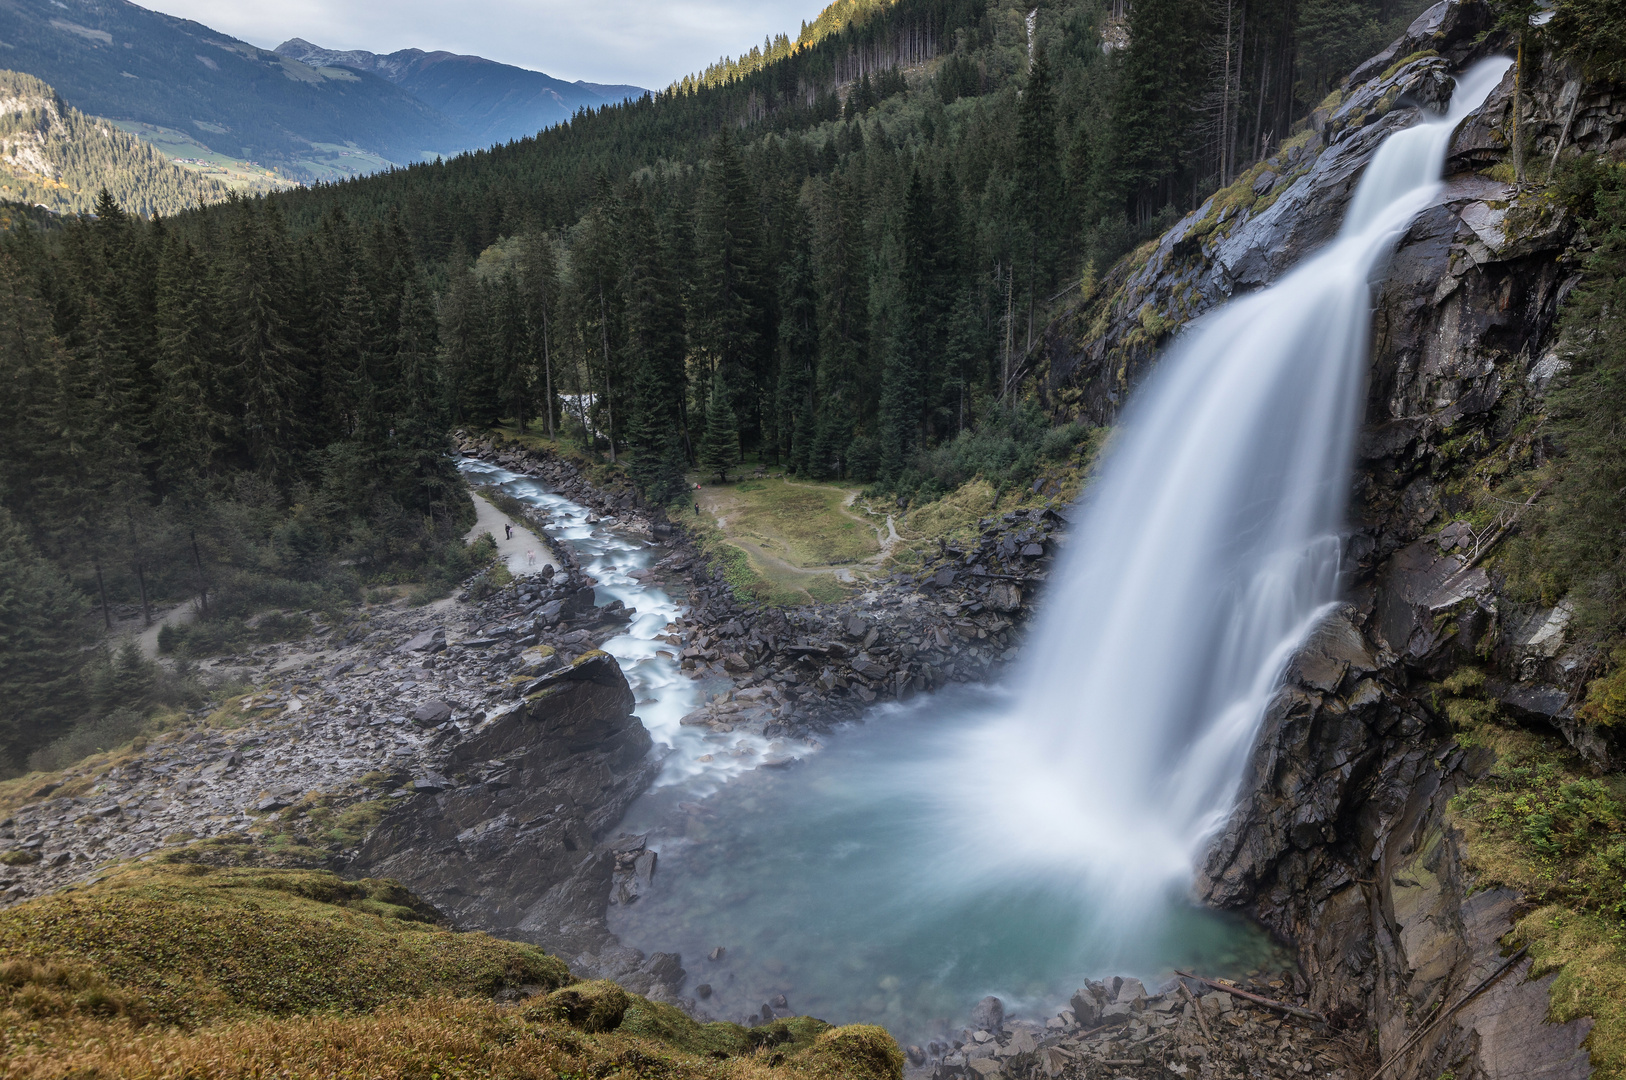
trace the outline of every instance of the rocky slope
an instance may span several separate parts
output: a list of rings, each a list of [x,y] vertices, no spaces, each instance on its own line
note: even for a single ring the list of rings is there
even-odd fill
[[[1316,1006],[1349,1024],[1375,1028],[1384,1059],[1406,1047],[1389,1076],[1584,1077],[1591,1073],[1584,1042],[1590,1021],[1544,1024],[1550,978],[1527,981],[1528,959],[1506,968],[1501,944],[1522,899],[1506,890],[1476,890],[1446,810],[1451,796],[1490,765],[1487,753],[1459,747],[1426,686],[1466,662],[1493,663],[1489,689],[1509,714],[1561,731],[1582,752],[1605,764],[1614,750],[1573,719],[1572,704],[1589,657],[1565,640],[1567,608],[1532,610],[1512,603],[1483,563],[1512,525],[1517,506],[1478,528],[1465,519],[1464,477],[1488,459],[1530,466],[1546,452],[1521,426],[1565,362],[1552,328],[1559,303],[1577,279],[1572,221],[1553,200],[1499,181],[1511,136],[1512,72],[1453,138],[1444,195],[1405,233],[1381,283],[1348,565],[1353,586],[1348,603],[1309,641],[1268,713],[1234,817],[1213,850],[1198,888],[1205,901],[1249,910],[1298,946]],[[1426,12],[1394,46],[1356,72],[1347,91],[1318,110],[1305,133],[1200,208],[1108,280],[1100,296],[1051,328],[1046,345],[1045,389],[1056,406],[1106,423],[1177,327],[1236,293],[1262,286],[1333,232],[1364,165],[1384,135],[1416,117],[1412,105],[1441,101],[1450,70],[1490,51],[1489,12],[1480,4],[1446,2]],[[1522,117],[1534,169],[1543,175],[1560,137],[1589,154],[1626,150],[1626,102],[1540,56],[1527,71]]]

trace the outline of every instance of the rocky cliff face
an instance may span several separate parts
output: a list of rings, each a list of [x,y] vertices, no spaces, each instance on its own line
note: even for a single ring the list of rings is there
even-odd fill
[[[1378,289],[1366,418],[1348,543],[1349,601],[1307,644],[1268,713],[1235,814],[1213,849],[1197,889],[1207,902],[1249,910],[1298,946],[1317,1008],[1377,1029],[1384,1059],[1418,1035],[1389,1076],[1584,1077],[1591,1072],[1583,1042],[1590,1022],[1546,1025],[1548,980],[1527,981],[1522,960],[1437,1025],[1420,1021],[1455,1003],[1503,966],[1503,938],[1521,899],[1505,890],[1475,892],[1445,810],[1450,796],[1491,764],[1484,752],[1464,752],[1431,709],[1423,685],[1467,661],[1495,663],[1489,688],[1511,715],[1559,729],[1582,751],[1603,762],[1613,750],[1574,722],[1570,707],[1587,657],[1564,638],[1567,609],[1529,610],[1510,602],[1483,565],[1518,509],[1478,532],[1464,520],[1463,479],[1480,463],[1497,458],[1523,466],[1539,463],[1547,449],[1521,426],[1566,361],[1552,329],[1561,300],[1578,279],[1571,220],[1552,201],[1493,179],[1511,144],[1512,72],[1479,112],[1460,127],[1452,143],[1445,194],[1405,233]],[[1315,113],[1310,127],[1107,279],[1101,295],[1050,328],[1043,364],[1044,389],[1058,409],[1110,423],[1128,391],[1181,324],[1241,291],[1263,286],[1333,233],[1362,170],[1381,139],[1445,96],[1450,73],[1498,43],[1479,39],[1490,17],[1480,4],[1447,2],[1426,12],[1394,46],[1356,71],[1347,90]],[[1550,58],[1535,58],[1526,73],[1523,119],[1532,173],[1543,178],[1559,138],[1592,154],[1626,149],[1626,107],[1604,87],[1588,87]]]
[[[451,750],[445,766],[470,781],[439,792],[431,805],[421,799],[380,825],[368,838],[357,861],[372,872],[401,880],[449,915],[455,924],[538,943],[569,955],[602,943],[602,899],[607,895],[611,864],[597,844],[654,776],[650,736],[632,712],[635,698],[613,656],[594,650],[567,667],[536,679],[522,699],[493,714]],[[538,897],[537,884],[555,883]]]

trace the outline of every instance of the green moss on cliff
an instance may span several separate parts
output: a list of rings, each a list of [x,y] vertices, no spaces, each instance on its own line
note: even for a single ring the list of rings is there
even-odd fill
[[[1626,1078],[1626,775],[1593,775],[1563,741],[1553,734],[1545,737],[1495,720],[1495,707],[1482,696],[1483,676],[1461,671],[1444,684],[1463,744],[1496,752],[1497,760],[1492,769],[1453,800],[1450,813],[1463,832],[1465,861],[1477,887],[1510,886],[1540,906],[1516,924],[1511,941],[1530,947],[1534,976],[1557,973],[1550,992],[1551,1018],[1559,1023],[1590,1015],[1595,1023],[1587,1043],[1598,1078]]]

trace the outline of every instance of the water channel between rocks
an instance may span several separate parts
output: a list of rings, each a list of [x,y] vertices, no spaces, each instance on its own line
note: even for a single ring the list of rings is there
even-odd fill
[[[544,488],[539,481],[475,460],[461,463],[473,483],[495,486],[543,512],[546,532],[572,546],[603,603],[618,599],[637,613],[625,632],[603,646],[621,662],[638,701],[637,714],[667,755],[659,781],[629,812],[621,831],[646,835],[659,858],[654,879],[635,903],[610,908],[610,927],[628,946],[680,954],[689,973],[684,990],[705,1016],[747,1022],[764,1014],[813,1014],[834,1023],[880,1022],[903,1040],[925,1041],[958,1025],[981,995],[996,994],[1013,1010],[1041,1020],[1088,977],[1119,973],[1159,978],[1176,966],[1225,976],[1285,966],[1290,960],[1254,925],[1171,898],[1147,900],[1133,919],[1100,917],[1111,882],[979,875],[943,844],[942,813],[946,801],[972,807],[991,794],[964,785],[966,737],[1012,703],[998,688],[958,688],[902,706],[877,707],[869,723],[848,726],[788,768],[760,768],[769,744],[756,735],[705,733],[678,725],[709,689],[681,674],[674,647],[660,638],[682,607],[672,596],[631,576],[657,559],[659,549]]]

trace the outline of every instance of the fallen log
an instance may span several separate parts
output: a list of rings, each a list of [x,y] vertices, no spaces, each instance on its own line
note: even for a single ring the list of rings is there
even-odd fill
[[[1245,991],[1225,983],[1193,975],[1176,969],[1176,974],[1194,980],[1231,995],[1284,1013],[1324,1024],[1328,1021],[1319,1013]]]

